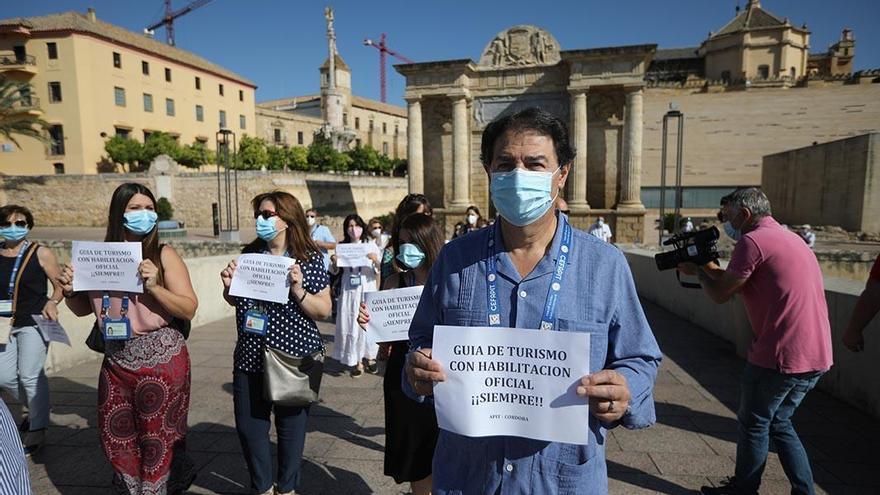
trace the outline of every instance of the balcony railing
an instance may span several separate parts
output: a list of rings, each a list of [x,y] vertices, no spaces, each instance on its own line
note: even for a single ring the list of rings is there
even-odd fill
[[[0,66],[8,66],[31,65],[36,66],[36,58],[32,55],[27,55],[21,56],[11,55],[5,54],[7,55],[0,55]]]
[[[15,109],[25,111],[40,110],[40,99],[35,96],[26,96],[22,95],[21,99],[17,100],[13,103],[12,108]]]

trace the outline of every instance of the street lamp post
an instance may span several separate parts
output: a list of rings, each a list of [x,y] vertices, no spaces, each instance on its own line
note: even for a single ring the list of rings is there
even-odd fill
[[[661,175],[659,217],[659,242],[662,246],[665,221],[666,195],[667,148],[669,121],[673,119],[677,119],[676,159],[675,190],[673,224],[672,234],[678,234],[683,200],[682,175],[683,165],[682,161],[683,145],[683,133],[684,115],[673,102],[670,106],[670,110],[662,118],[661,155]]]
[[[219,240],[229,242],[240,242],[239,225],[239,212],[237,178],[237,170],[232,167],[236,151],[236,138],[235,133],[228,129],[222,128],[216,133],[217,165],[217,185],[219,221]],[[221,164],[223,169],[221,174]]]

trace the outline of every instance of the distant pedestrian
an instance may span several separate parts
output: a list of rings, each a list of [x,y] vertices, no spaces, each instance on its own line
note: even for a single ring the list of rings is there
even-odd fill
[[[683,231],[687,233],[693,232],[695,229],[694,225],[691,218],[687,216],[683,229]]]
[[[401,221],[412,213],[419,213],[431,216],[434,214],[430,203],[425,195],[416,193],[410,193],[403,198],[396,207],[390,232],[392,237],[391,241],[393,244],[393,239],[396,231]],[[396,271],[394,260],[394,253],[391,246],[386,246],[382,253],[381,264],[381,276],[383,279],[389,276]]]
[[[804,241],[810,249],[814,249],[815,245],[816,238],[816,234],[812,230],[810,224],[805,224],[800,227],[798,234]]]
[[[362,267],[339,267],[337,255],[331,256],[331,271],[341,274],[340,292],[337,305],[337,313],[333,357],[345,366],[352,367],[351,376],[356,378],[363,375],[365,368],[372,373],[377,373],[378,367],[376,361],[378,346],[369,340],[356,321],[364,293],[377,291],[380,283],[380,252],[366,231],[366,225],[359,215],[352,214],[346,217],[343,224],[345,229],[343,243],[362,243],[369,246],[367,256],[371,262],[371,266]]]
[[[371,218],[368,223],[369,232],[380,251],[384,250],[388,245],[391,235],[385,231],[384,226],[378,218]]]
[[[311,239],[314,241],[323,256],[325,271],[329,271],[330,265],[330,257],[328,250],[334,249],[336,244],[336,240],[328,228],[320,223],[318,213],[313,207],[305,211],[307,224],[309,226]]]
[[[42,446],[49,423],[49,384],[44,369],[49,345],[44,339],[32,316],[38,314],[49,320],[58,320],[58,305],[63,298],[60,285],[57,280],[61,270],[56,257],[50,249],[31,242],[26,238],[34,225],[33,215],[28,208],[16,205],[7,205],[0,208],[0,238],[4,239],[0,245],[0,305],[7,306],[0,309],[0,386],[16,399],[20,399],[20,391],[24,392],[23,402],[27,405],[28,415],[19,428],[24,432],[24,452],[30,455]],[[47,282],[52,284],[52,294],[47,297]]]
[[[609,225],[605,223],[604,217],[599,216],[595,223],[591,225],[588,231],[589,234],[602,240],[605,242],[610,242],[612,238],[612,233],[611,229]]]
[[[460,230],[457,229],[457,234],[453,237],[458,237],[487,226],[488,224],[482,216],[478,207],[473,205],[472,205],[467,208],[465,222],[461,223],[462,226]]]

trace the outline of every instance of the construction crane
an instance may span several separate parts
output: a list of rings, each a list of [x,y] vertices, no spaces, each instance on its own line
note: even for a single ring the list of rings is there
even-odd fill
[[[378,43],[368,38],[363,40],[363,44],[367,46],[371,46],[379,50],[380,54],[380,101],[384,103],[386,102],[386,54],[394,57],[406,63],[414,63],[413,61],[402,55],[388,48],[385,41],[386,39],[386,33],[381,33]]]
[[[172,0],[164,0],[165,10],[164,16],[161,20],[146,28],[146,31],[150,32],[160,27],[165,27],[167,43],[172,46],[175,46],[174,33],[174,28],[173,24],[174,20],[194,10],[204,6],[212,2],[214,0],[200,0],[194,1],[176,11],[172,10]]]

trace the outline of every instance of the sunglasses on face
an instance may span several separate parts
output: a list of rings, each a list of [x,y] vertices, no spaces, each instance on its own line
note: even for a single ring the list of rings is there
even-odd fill
[[[0,228],[4,228],[9,227],[12,225],[14,225],[18,227],[27,227],[27,221],[23,220],[19,220],[14,222],[4,221],[0,221]]]
[[[268,219],[277,216],[277,213],[274,211],[266,210],[262,210],[255,215],[255,219],[261,216],[265,219]]]
[[[306,216],[309,218],[316,218],[316,215],[312,214],[307,214]]]

